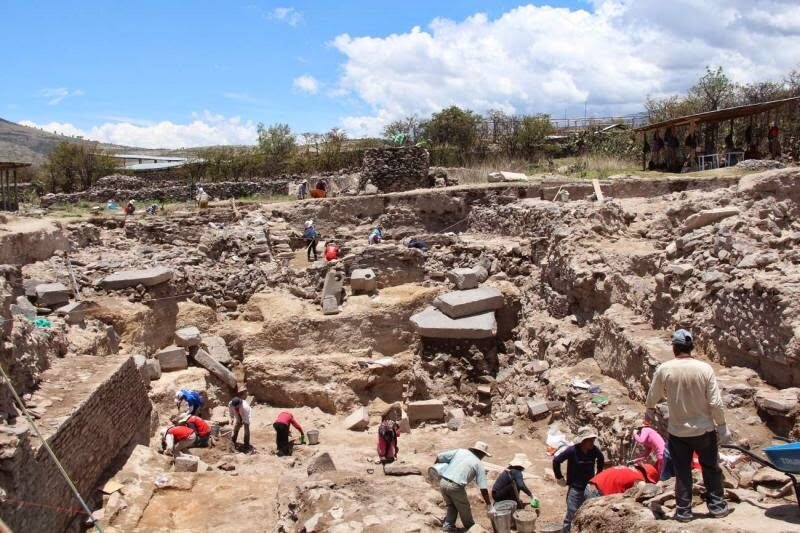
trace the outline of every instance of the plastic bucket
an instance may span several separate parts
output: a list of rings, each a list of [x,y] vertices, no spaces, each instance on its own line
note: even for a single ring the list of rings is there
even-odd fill
[[[513,516],[516,527],[516,531],[519,533],[534,533],[536,530],[536,522],[539,514],[534,510],[527,509],[529,510],[520,510],[515,512]]]
[[[319,444],[319,431],[314,429],[313,429],[306,431],[306,435],[308,440],[308,444],[310,445],[314,445]]]
[[[493,512],[489,515],[496,533],[510,533],[513,523],[513,514],[517,508],[517,501],[505,500],[497,502],[493,505]]]
[[[538,527],[538,532],[543,533],[561,533],[563,530],[563,524],[559,523],[555,523],[549,522],[551,523],[545,523]]]
[[[220,428],[219,424],[215,423],[211,423],[211,433],[212,437],[217,438],[219,437],[220,433]]]
[[[795,442],[791,443],[772,446],[762,449],[778,469],[787,472],[796,473],[800,473],[800,442]]]
[[[431,485],[433,487],[437,489],[439,488],[440,474],[438,469],[434,466],[430,466],[427,470],[427,477],[426,475],[427,480]]]

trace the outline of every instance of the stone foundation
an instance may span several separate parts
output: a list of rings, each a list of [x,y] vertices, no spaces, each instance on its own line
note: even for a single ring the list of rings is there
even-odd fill
[[[432,186],[428,176],[430,157],[428,151],[420,147],[401,147],[397,148],[379,148],[367,150],[364,155],[361,179],[359,188],[363,189],[369,181],[377,187],[380,192],[397,192]]]

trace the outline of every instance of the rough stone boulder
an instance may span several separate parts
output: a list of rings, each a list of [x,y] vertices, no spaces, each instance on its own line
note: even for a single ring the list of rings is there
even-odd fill
[[[719,221],[732,216],[738,215],[740,212],[738,208],[732,207],[722,207],[713,209],[703,210],[688,217],[684,223],[683,230],[685,232],[691,231],[699,228]]]
[[[488,276],[487,271],[481,267],[473,267],[469,268],[455,268],[447,273],[447,278],[460,290],[473,289],[478,287]]]
[[[439,296],[434,300],[433,305],[439,310],[451,318],[457,319],[463,317],[496,310],[502,308],[504,304],[504,297],[500,290],[493,287],[484,287],[452,292]]]
[[[329,453],[327,452],[320,452],[312,457],[307,467],[307,474],[310,476],[314,474],[335,471],[336,469],[335,465]]]
[[[173,271],[165,267],[154,267],[152,268],[143,270],[121,271],[107,276],[100,281],[100,287],[107,290],[118,290],[142,285],[146,287],[152,287],[168,281],[173,278]]]
[[[206,335],[202,336],[201,346],[205,348],[211,356],[213,358],[220,363],[227,366],[232,362],[230,352],[224,339],[220,336]]]
[[[630,499],[626,499],[623,495],[613,495],[590,500],[584,503],[577,512],[572,523],[573,530],[585,533],[628,533],[634,531],[659,531],[656,527],[644,529],[643,524],[649,522],[654,525],[654,516],[650,510]]]
[[[490,338],[496,336],[497,330],[497,324],[494,311],[482,313],[471,316],[454,319],[449,317],[434,307],[430,306],[409,318],[416,327],[417,331],[422,337],[431,338],[454,339],[477,339]]]

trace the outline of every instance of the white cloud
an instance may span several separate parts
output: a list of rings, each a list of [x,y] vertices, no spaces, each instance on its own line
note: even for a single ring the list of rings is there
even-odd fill
[[[309,94],[315,94],[318,92],[320,84],[318,80],[312,76],[307,74],[305,74],[298,77],[293,80],[293,87]]]
[[[60,87],[58,88],[48,88],[42,89],[37,92],[37,96],[48,100],[48,105],[56,105],[62,102],[66,97],[81,96],[85,93],[81,89],[70,90],[64,87]]]
[[[268,18],[272,20],[277,20],[285,23],[293,27],[299,26],[303,19],[303,13],[292,7],[277,7],[269,13]]]
[[[492,20],[481,12],[461,21],[435,18],[425,30],[416,26],[408,32],[381,37],[338,35],[331,44],[346,57],[335,95],[355,95],[372,109],[368,116],[345,117],[341,122],[352,135],[376,134],[387,121],[415,113],[425,115],[453,104],[483,112],[493,107],[516,113],[545,111],[561,116],[565,109],[582,114],[584,101],[588,101],[590,112],[601,114],[639,112],[647,95],[659,96],[687,90],[708,65],[722,65],[736,81],[745,82],[760,79],[778,79],[798,64],[800,48],[800,7],[795,0],[719,0],[700,2],[693,0],[592,0],[593,11],[530,5],[517,7]]]
[[[243,121],[238,117],[226,117],[206,111],[193,114],[191,123],[179,124],[167,121],[143,125],[129,122],[108,122],[83,130],[69,123],[52,122],[45,124],[39,124],[26,120],[20,121],[21,124],[67,135],[82,136],[87,139],[108,143],[145,148],[174,148],[229,144],[253,144],[257,141],[256,126],[252,121]]]

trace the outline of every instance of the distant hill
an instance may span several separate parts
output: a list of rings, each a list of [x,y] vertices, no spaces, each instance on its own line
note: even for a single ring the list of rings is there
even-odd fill
[[[180,151],[165,149],[149,149],[109,144],[56,134],[36,128],[25,126],[0,118],[0,161],[10,161],[40,164],[44,162],[46,157],[58,143],[65,141],[72,142],[89,142],[96,144],[97,148],[114,152],[131,152],[155,155],[177,155]]]

